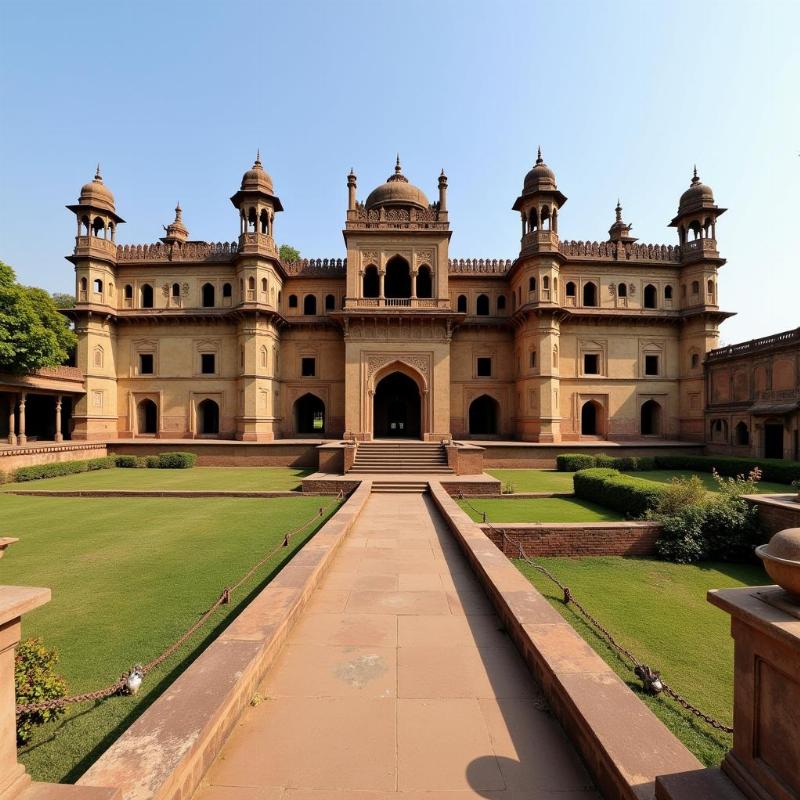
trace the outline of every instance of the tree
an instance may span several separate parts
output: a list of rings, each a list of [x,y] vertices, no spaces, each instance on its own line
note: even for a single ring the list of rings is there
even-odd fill
[[[39,288],[23,286],[17,282],[15,273],[11,267],[0,261],[0,372],[22,374],[44,367],[60,365],[66,361],[77,340],[75,334],[71,331],[67,320],[58,310],[50,294]]]
[[[51,295],[53,301],[57,309],[67,309],[74,308],[77,303],[73,294],[56,292]]]
[[[292,262],[299,261],[301,257],[300,252],[295,248],[287,244],[281,244],[279,251],[279,256],[282,262]]]

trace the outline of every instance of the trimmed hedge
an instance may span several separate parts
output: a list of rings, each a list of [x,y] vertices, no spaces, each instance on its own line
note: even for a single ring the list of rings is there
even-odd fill
[[[116,467],[116,461],[114,457],[105,457],[87,460],[51,463],[18,468],[13,473],[13,481],[24,482],[85,472]]]
[[[800,462],[777,459],[749,458],[721,456],[690,456],[672,455],[670,456],[656,456],[655,462],[658,469],[673,470],[686,470],[710,472],[714,469],[722,476],[734,477],[741,474],[746,476],[755,466],[761,470],[763,480],[773,482],[791,484],[793,480],[800,479]]]
[[[159,454],[157,467],[163,469],[185,469],[194,467],[197,460],[197,455],[192,453],[184,452],[166,452]],[[151,465],[148,457],[148,466],[152,466]]]
[[[597,455],[579,454],[564,454],[556,456],[557,470],[567,472],[576,472],[580,470],[592,468],[610,468],[624,472],[652,470],[656,469],[656,459],[652,457],[642,457],[636,456],[616,457],[603,453]]]
[[[116,467],[121,468],[139,468],[145,466],[143,462],[139,457],[132,455],[116,455]]]
[[[604,468],[591,468],[576,472],[573,478],[575,496],[589,501],[632,517],[642,517],[649,510],[655,507],[665,490],[664,486],[649,481],[623,474],[616,469]]]

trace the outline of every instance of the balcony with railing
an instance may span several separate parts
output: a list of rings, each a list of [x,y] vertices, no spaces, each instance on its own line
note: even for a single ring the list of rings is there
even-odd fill
[[[440,309],[449,310],[450,306],[449,298],[393,298],[380,297],[376,298],[347,298],[345,304],[345,310],[352,309],[386,309],[433,310]]]
[[[75,248],[74,252],[75,256],[110,258],[116,259],[117,245],[113,240],[91,235],[81,235],[75,237]]]

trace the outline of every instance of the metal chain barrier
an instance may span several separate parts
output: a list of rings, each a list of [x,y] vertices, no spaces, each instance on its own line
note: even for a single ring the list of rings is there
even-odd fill
[[[291,540],[323,516],[325,508],[320,507],[318,512],[311,518],[296,528],[284,534],[283,540],[255,564],[233,585],[225,587],[217,599],[186,631],[155,658],[143,665],[136,665],[129,672],[125,673],[115,682],[95,691],[34,703],[16,706],[16,716],[31,713],[62,708],[68,705],[100,700],[118,694],[135,694],[145,676],[169,658],[205,624],[219,607],[230,603],[232,593],[239,588],[260,568],[269,561],[282,549],[288,547]],[[344,500],[344,493],[341,489],[336,498],[336,504]]]
[[[657,695],[663,691],[685,709],[714,728],[730,734],[734,733],[733,728],[722,723],[710,715],[705,713],[693,705],[664,681],[659,673],[637,659],[633,653],[618,642],[614,637],[575,597],[570,588],[563,583],[549,570],[529,557],[520,542],[510,538],[505,530],[497,528],[488,518],[486,512],[478,509],[460,491],[458,499],[465,503],[473,512],[481,516],[484,524],[501,537],[504,544],[515,546],[519,554],[519,558],[553,582],[563,592],[563,601],[565,605],[572,604],[589,625],[618,653],[633,665],[632,669],[634,673],[642,682],[643,688],[648,694]]]

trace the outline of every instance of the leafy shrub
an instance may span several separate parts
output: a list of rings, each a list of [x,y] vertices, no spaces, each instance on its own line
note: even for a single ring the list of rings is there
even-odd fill
[[[700,560],[708,555],[707,545],[703,532],[703,527],[705,520],[705,506],[686,506],[674,514],[654,517],[662,524],[662,532],[656,544],[656,548],[661,558],[678,563],[690,563]]]
[[[595,468],[578,471],[573,478],[575,496],[582,498],[633,517],[643,517],[648,510],[655,508],[665,490],[664,486],[646,480],[625,475],[614,469]]]
[[[140,466],[148,468],[160,468],[161,464],[161,460],[159,455],[151,455],[144,457],[140,458]]]
[[[656,461],[655,457],[641,456],[635,459],[637,463],[635,469],[639,471],[651,471],[656,469]]]
[[[707,491],[701,479],[695,475],[688,477],[675,477],[664,487],[664,491],[660,497],[653,511],[654,515],[665,516],[677,514],[683,509],[689,506],[701,506],[707,502]]]
[[[144,465],[143,464],[140,458],[134,455],[128,455],[122,454],[116,456],[116,466],[119,468],[138,468]]]
[[[556,461],[558,471],[569,472],[576,472],[580,470],[591,468],[596,465],[596,460],[594,456],[585,454],[562,454],[557,456]]]
[[[707,472],[717,471],[721,476],[729,476],[746,475],[755,467],[759,468],[762,480],[790,484],[793,480],[800,479],[800,462],[777,459],[769,459],[715,456],[691,456],[671,455],[669,456],[657,456],[655,460],[657,468],[671,470],[689,470]]]
[[[59,659],[57,652],[46,647],[41,639],[27,639],[18,645],[15,655],[15,684],[17,704],[24,705],[64,697],[67,690],[66,681],[54,671]],[[17,742],[20,746],[28,741],[35,727],[63,715],[64,708],[20,714],[17,718]]]
[[[604,453],[601,453],[594,457],[594,466],[601,468],[617,468],[617,459],[614,457]]]
[[[51,463],[18,468],[13,474],[13,481],[24,482],[73,474],[83,473],[92,470],[106,469],[114,467],[116,462],[113,457],[107,457],[88,460]]]
[[[502,494],[515,494],[515,484],[511,481],[506,481],[502,487]]]
[[[184,469],[194,467],[197,459],[196,454],[185,452],[169,452],[158,455],[158,467],[164,469]]]

